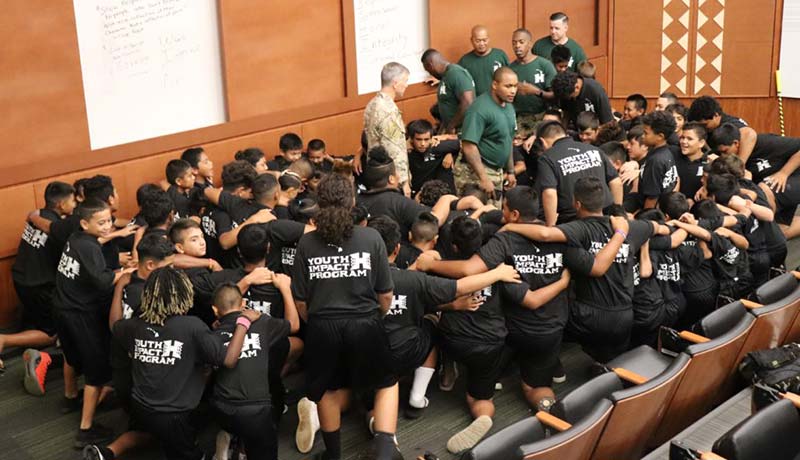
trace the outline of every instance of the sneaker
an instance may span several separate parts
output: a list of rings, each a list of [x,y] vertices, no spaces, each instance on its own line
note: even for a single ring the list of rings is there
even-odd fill
[[[104,446],[93,444],[91,444],[84,447],[82,454],[83,460],[113,460],[115,457],[112,451],[108,448]]]
[[[429,405],[429,400],[427,397],[423,397],[422,407],[416,407],[409,402],[409,403],[405,410],[405,414],[406,418],[411,419],[415,419],[419,418],[423,414],[425,410]]]
[[[113,430],[98,423],[94,423],[92,427],[86,430],[79,429],[75,439],[74,446],[77,449],[82,449],[91,444],[102,444],[111,441],[114,436]]]
[[[216,438],[215,447],[215,451],[214,460],[229,460],[229,451],[231,444],[231,435],[227,432],[221,429],[217,434]]]
[[[29,348],[25,350],[23,354],[24,366],[24,386],[27,392],[35,396],[43,396],[45,393],[45,380],[48,369],[52,361],[51,357],[48,353]]]
[[[82,408],[83,390],[81,389],[76,397],[72,398],[62,397],[60,408],[61,414],[66,414],[81,410]]]
[[[555,384],[560,384],[566,382],[567,378],[563,365],[559,358],[557,366],[553,374],[552,381]]]
[[[477,418],[467,427],[451,437],[448,441],[446,446],[448,451],[454,454],[458,454],[475,446],[488,432],[491,428],[493,423],[491,418],[483,414]]]
[[[440,390],[448,392],[452,390],[459,375],[458,369],[456,363],[451,361],[443,364],[439,373],[439,386]]]
[[[316,433],[320,427],[316,404],[305,397],[299,401],[297,406],[298,418],[298,424],[295,437],[297,450],[304,454],[311,451],[313,447]]]

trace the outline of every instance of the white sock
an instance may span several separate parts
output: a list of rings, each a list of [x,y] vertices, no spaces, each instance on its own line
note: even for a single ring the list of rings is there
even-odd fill
[[[423,367],[418,367],[414,372],[414,377],[412,386],[410,391],[409,402],[412,407],[419,408],[425,408],[425,403],[424,401],[427,388],[435,372],[435,368]]]

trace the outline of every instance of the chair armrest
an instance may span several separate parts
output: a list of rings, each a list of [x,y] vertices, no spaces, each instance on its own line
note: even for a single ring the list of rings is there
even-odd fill
[[[712,452],[702,452],[701,455],[700,459],[703,460],[726,460],[725,458],[718,455]]]
[[[689,331],[684,331],[679,332],[679,337],[683,339],[696,344],[709,342],[711,339]]]
[[[649,380],[645,377],[632,371],[622,368],[612,368],[613,372],[619,377],[627,382],[632,383],[636,385],[640,385],[645,383]]]
[[[560,432],[565,431],[572,427],[572,425],[565,421],[547,412],[542,411],[538,411],[535,416],[541,423],[556,430]]]
[[[763,304],[762,304],[752,301],[745,299],[740,299],[740,302],[748,309],[755,309],[763,307]]]

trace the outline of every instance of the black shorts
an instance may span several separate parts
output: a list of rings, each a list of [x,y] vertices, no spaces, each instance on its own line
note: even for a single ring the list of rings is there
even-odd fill
[[[549,334],[508,334],[507,342],[513,351],[520,368],[521,379],[527,385],[533,388],[542,387],[551,387],[552,379],[559,362],[559,356],[563,334],[561,329]]]
[[[309,319],[305,345],[306,375],[308,398],[317,403],[326,391],[347,388],[358,390],[371,390],[389,387],[396,383],[393,373],[390,348],[387,335],[380,315],[376,312],[368,316],[343,318],[339,319],[313,317]]]
[[[47,335],[52,336],[56,334],[56,328],[53,313],[53,299],[55,292],[55,285],[49,284],[34,287],[26,286],[14,282],[14,286],[17,294],[23,306],[23,312],[22,316],[23,324],[26,330],[38,330],[46,333]]]
[[[425,362],[434,345],[433,336],[436,327],[431,321],[423,320],[422,327],[407,327],[394,331],[393,334],[403,334],[403,343],[396,347],[392,347],[391,352],[393,359],[395,375],[399,377],[411,373]]]
[[[633,312],[632,307],[615,309],[603,309],[582,303],[576,300],[571,303],[569,320],[567,325],[566,332],[570,338],[580,343],[586,353],[598,362],[603,363],[615,357],[626,350],[629,343],[633,321]]]
[[[269,386],[273,407],[279,407],[282,411],[285,400],[285,389],[281,375],[281,372],[286,362],[290,349],[290,342],[288,336],[272,345],[269,350],[268,375]]]
[[[110,352],[110,332],[107,320],[104,316],[98,313],[90,313],[74,311],[59,311],[56,320],[57,331],[66,362],[85,377],[85,383],[92,386],[101,386],[111,380]]]
[[[467,373],[467,393],[472,397],[479,400],[489,400],[493,397],[495,386],[511,356],[510,350],[503,343],[497,344],[490,344],[455,340],[444,336],[442,340],[442,347],[451,358],[466,367]]]
[[[278,450],[277,429],[271,413],[271,408],[269,404],[234,404],[212,398],[211,403],[216,420],[222,429],[239,437],[244,443],[245,450],[248,460],[278,460]]]
[[[146,407],[135,400],[131,401],[131,413],[132,423],[143,431],[151,434],[158,440],[167,460],[198,460],[203,458],[203,453],[197,443],[197,428],[193,422],[193,415],[191,411],[171,412],[159,412]]]

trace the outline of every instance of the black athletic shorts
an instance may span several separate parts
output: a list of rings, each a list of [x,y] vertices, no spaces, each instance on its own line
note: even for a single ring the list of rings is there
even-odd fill
[[[504,343],[485,343],[462,341],[444,336],[442,340],[442,347],[448,356],[465,367],[467,372],[467,393],[472,397],[479,400],[489,400],[493,397],[495,386],[504,368],[510,359],[511,353]]]
[[[17,294],[23,306],[23,312],[22,316],[23,324],[26,330],[38,330],[46,333],[47,335],[52,336],[56,334],[56,328],[53,313],[53,299],[55,292],[55,285],[49,284],[34,287],[21,285],[14,281],[14,286]]]
[[[521,379],[527,385],[533,388],[551,386],[553,375],[559,363],[559,355],[564,331],[560,329],[549,334],[508,334],[506,341],[513,351],[520,368]]]
[[[170,412],[161,412],[153,410],[143,405],[134,399],[131,403],[131,411],[132,423],[141,430],[151,434],[156,437],[165,455],[168,460],[199,460],[203,458],[203,453],[197,443],[197,428],[193,420],[193,415],[191,411]]]
[[[337,319],[313,317],[309,318],[305,346],[307,397],[317,403],[326,391],[352,387],[356,391],[385,388],[394,385],[392,359],[387,335],[382,321],[377,311],[367,316],[348,317]]]
[[[248,460],[278,460],[278,453],[277,429],[271,413],[271,405],[266,403],[237,404],[212,398],[211,403],[216,420],[223,430],[239,437],[244,443],[245,450]]]
[[[393,334],[403,334],[404,340],[400,346],[391,348],[394,365],[394,370],[397,377],[412,373],[425,362],[434,345],[434,341],[433,337],[436,330],[436,326],[433,322],[426,320],[422,320],[422,327],[416,327],[410,326],[394,331]]]
[[[626,350],[628,346],[633,322],[633,312],[632,307],[623,308],[603,309],[590,305],[585,304],[576,300],[571,303],[569,320],[567,325],[566,332],[571,339],[580,343],[585,352],[598,362],[603,363],[607,362]]]
[[[281,375],[281,372],[287,360],[290,349],[290,344],[289,337],[285,337],[272,345],[269,350],[268,375],[270,394],[272,399],[273,407],[280,409],[276,415],[281,414],[285,400],[285,389]]]
[[[110,341],[111,337],[107,319],[102,314],[73,311],[59,311],[56,318],[56,326],[59,339],[67,363],[79,373],[84,374],[86,384],[93,386],[101,386],[111,380],[110,352]]]

